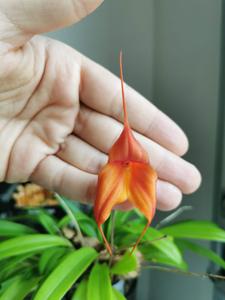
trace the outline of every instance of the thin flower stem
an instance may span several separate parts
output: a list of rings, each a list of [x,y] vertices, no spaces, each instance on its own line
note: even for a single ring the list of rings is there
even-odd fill
[[[82,245],[84,245],[85,241],[84,243],[84,238],[81,231],[78,223],[73,213],[69,207],[64,200],[59,194],[55,193],[55,196],[58,201],[64,210],[70,218],[77,232],[77,235]]]
[[[111,214],[111,229],[110,242],[112,251],[112,255],[110,257],[109,263],[109,267],[111,267],[113,261],[114,251],[114,242],[115,226],[116,216],[116,212],[114,209]]]
[[[204,279],[213,278],[211,279],[225,280],[225,276],[217,275],[218,274],[205,273],[201,273],[186,271],[164,267],[158,266],[152,266],[151,265],[143,267],[143,269],[149,269],[161,271],[174,273],[183,275],[199,277]]]
[[[114,211],[116,210],[112,211],[111,216],[111,237],[110,235],[111,241],[111,246],[113,250],[114,247],[114,241],[115,227],[116,215],[116,211]]]
[[[169,224],[170,223],[184,212],[187,211],[194,209],[191,207],[193,206],[183,206],[179,208],[174,212],[165,218],[156,225],[155,228],[158,229]]]

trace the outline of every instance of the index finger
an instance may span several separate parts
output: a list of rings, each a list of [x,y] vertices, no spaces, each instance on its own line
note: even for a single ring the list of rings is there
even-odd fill
[[[127,106],[129,122],[133,129],[156,142],[162,146],[175,153],[178,155],[182,155],[188,150],[188,141],[186,136],[180,127],[166,115],[144,97],[132,88],[125,84],[125,95]],[[103,67],[84,56],[82,57],[81,74],[81,86],[80,93],[81,101],[91,108],[106,115],[108,115],[122,122],[123,120],[123,113],[120,83],[120,79]]]

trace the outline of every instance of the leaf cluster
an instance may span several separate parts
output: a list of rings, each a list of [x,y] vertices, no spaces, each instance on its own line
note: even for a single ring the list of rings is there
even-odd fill
[[[113,258],[106,252],[102,239],[92,215],[92,209],[82,209],[79,204],[60,197],[59,214],[55,214],[55,210],[39,208],[23,210],[14,218],[1,218],[0,223],[0,300],[20,300],[24,299],[45,300],[69,299],[76,300],[100,300],[104,299],[115,300],[127,299],[122,293],[115,288],[115,284],[120,280],[129,280],[138,276],[142,265],[161,265],[182,270],[188,270],[188,266],[185,260],[185,251],[189,251],[206,258],[225,269],[225,261],[211,250],[195,241],[203,240],[225,242],[225,231],[212,222],[191,220],[179,222],[163,226],[159,229],[150,227],[135,252],[131,255],[130,248],[137,240],[145,225],[145,219],[135,211],[118,211],[103,225],[108,239],[113,243]]]

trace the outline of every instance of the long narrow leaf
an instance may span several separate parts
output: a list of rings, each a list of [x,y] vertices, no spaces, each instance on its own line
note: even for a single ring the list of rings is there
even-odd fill
[[[53,217],[43,211],[41,211],[38,216],[38,218],[43,227],[45,228],[48,233],[53,235],[58,234],[60,230],[59,229],[56,221],[55,221]]]
[[[26,254],[20,255],[13,257],[11,257],[1,262],[0,267],[0,282],[4,281],[5,280],[10,276],[11,276],[17,272],[17,271],[23,267],[25,261],[32,257],[35,254],[33,253],[30,253]]]
[[[22,236],[20,235],[35,233],[35,230],[29,227],[22,224],[9,221],[5,220],[0,220],[0,236],[3,237],[11,237]]]
[[[36,278],[36,277],[29,279],[25,278],[22,276],[17,276],[5,290],[1,296],[0,295],[0,300],[24,300],[27,295],[35,288],[40,280],[40,278]]]
[[[88,285],[87,300],[101,300],[105,299],[109,300],[113,300],[113,293],[111,284],[109,267],[105,264],[99,264],[97,263],[92,269],[88,282]]]
[[[151,245],[144,245],[139,247],[139,249],[143,255],[145,260],[156,264],[160,264],[178,268],[179,269],[184,270],[184,271],[188,269],[188,267],[185,261],[183,260],[179,260],[177,261],[174,259],[164,251],[159,251],[155,246],[150,244]]]
[[[34,298],[34,300],[59,300],[63,298],[63,297],[76,281],[86,270],[94,260],[97,256],[96,251],[92,248],[83,248],[73,252],[67,255],[62,261],[52,272],[46,279],[41,286]]]
[[[201,256],[208,258],[208,259],[224,269],[225,269],[225,261],[213,251],[207,248],[195,243],[185,240],[184,240],[178,239],[180,240],[176,240],[176,243],[179,245],[177,246],[183,248],[181,249],[186,249],[191,251]]]
[[[57,246],[63,246],[70,247],[72,246],[69,241],[63,238],[46,234],[32,234],[34,235],[29,235],[13,238],[0,243],[0,260],[10,257],[18,255],[23,254],[34,252],[40,252],[44,250],[45,249]]]
[[[87,300],[87,280],[82,280],[84,281],[80,282],[71,300]]]
[[[71,248],[65,247],[54,247],[44,251],[40,258],[38,265],[40,274],[49,274],[58,264],[62,257],[66,255],[70,249]]]
[[[216,241],[225,242],[225,230],[222,229],[215,224],[211,222],[207,221],[184,221],[161,229],[161,232],[172,236],[176,238],[184,238],[201,239],[205,240]]]

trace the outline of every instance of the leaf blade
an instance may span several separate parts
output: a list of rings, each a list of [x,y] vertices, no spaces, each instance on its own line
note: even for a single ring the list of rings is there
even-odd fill
[[[97,256],[96,251],[92,248],[82,248],[69,254],[59,264],[46,279],[41,286],[35,295],[34,300],[60,300],[76,281],[89,266],[94,260]]]
[[[88,284],[87,296],[87,300],[103,300],[101,299],[113,300],[113,293],[111,283],[109,267],[105,264],[101,264],[97,263],[92,269],[89,277]]]
[[[23,300],[37,285],[40,280],[41,279],[36,277],[28,279],[22,276],[16,276],[14,282],[13,280],[9,286],[8,286],[0,297],[0,300]]]
[[[147,261],[158,264],[166,265],[171,267],[175,267],[182,270],[186,271],[189,268],[184,260],[180,261],[177,261],[173,259],[170,258],[172,257],[165,255],[167,254],[163,252],[158,250],[154,245],[148,245],[146,246],[140,246],[139,248],[146,261]]]
[[[162,232],[166,234],[170,235],[176,238],[183,238],[200,239],[205,240],[216,241],[225,242],[225,231],[212,222],[206,221],[199,221],[192,220],[188,221],[185,221],[181,222],[162,228],[161,231]]]
[[[110,271],[112,274],[119,275],[124,275],[128,273],[136,270],[138,266],[137,258],[135,253],[126,252],[119,261],[114,264]]]
[[[224,260],[218,255],[213,251],[196,243],[191,242],[186,240],[182,240],[180,239],[176,241],[181,247],[191,251],[199,255],[207,258],[224,269],[225,269],[225,260]]]
[[[35,230],[25,225],[18,223],[6,220],[0,220],[0,236],[3,237],[9,237],[20,236],[26,234],[31,234],[36,232]]]
[[[54,236],[46,234],[35,234],[31,235],[28,235],[14,238],[4,241],[0,243],[0,260],[10,257],[18,255],[23,254],[34,252],[39,252],[43,250],[44,249],[50,248],[56,246],[65,246],[70,247],[72,246],[70,242],[62,237]]]
[[[87,280],[82,280],[84,281],[81,281],[74,294],[73,295],[71,300],[86,300],[87,298]]]

